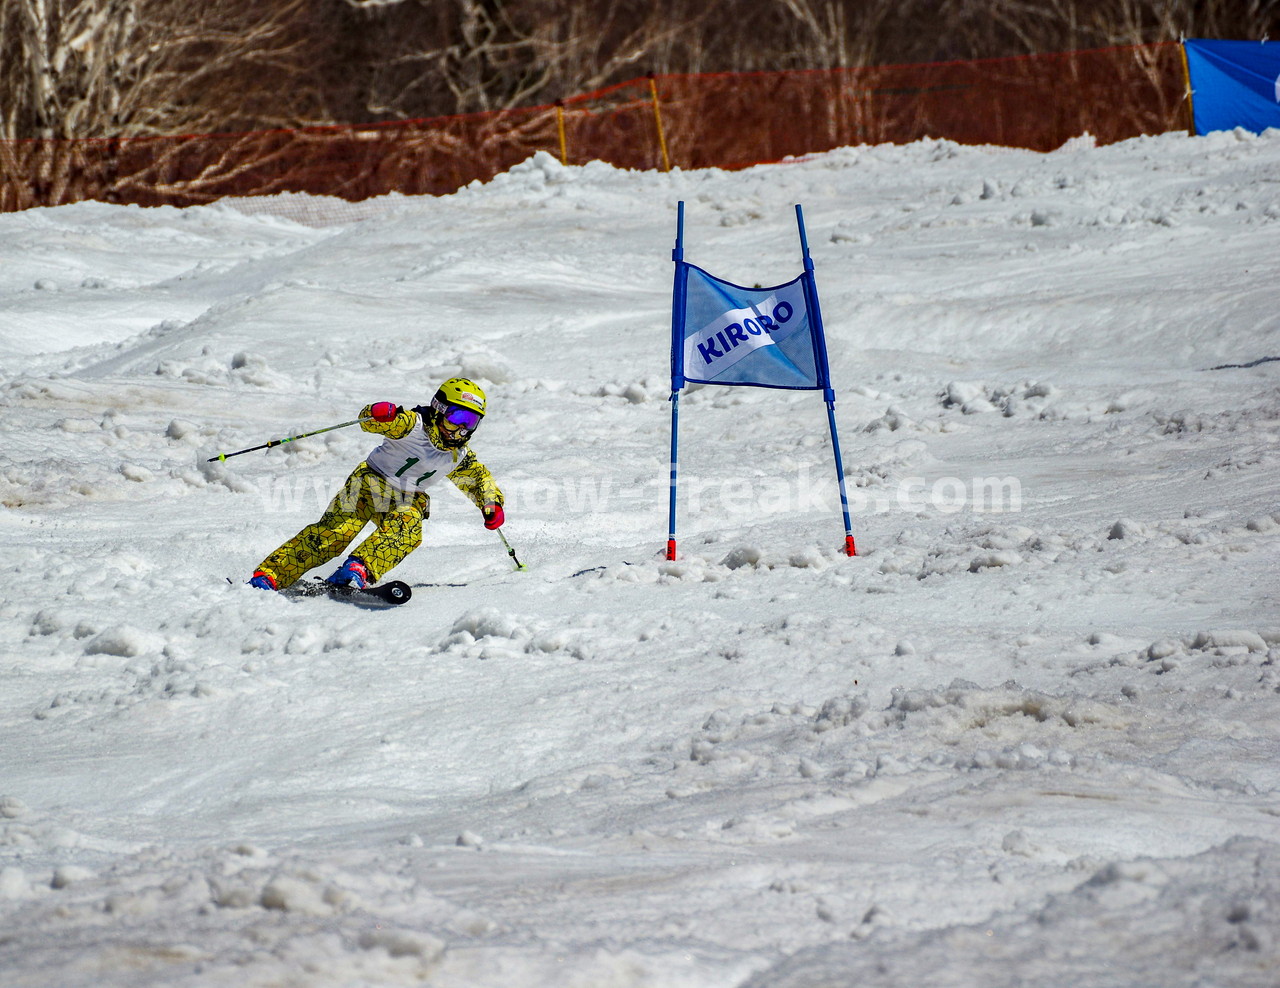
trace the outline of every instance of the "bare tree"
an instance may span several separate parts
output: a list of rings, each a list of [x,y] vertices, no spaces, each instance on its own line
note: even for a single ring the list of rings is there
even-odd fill
[[[240,119],[294,125],[324,119],[322,94],[315,82],[315,49],[307,29],[312,18],[307,0],[227,0],[214,4],[193,0],[5,0],[0,16],[0,138],[123,137],[227,128]]]
[[[567,5],[557,0],[343,0],[351,12],[350,27],[363,43],[361,52],[349,56],[364,67],[360,75],[366,88],[358,101],[367,114],[397,118],[505,109],[533,103],[547,103],[651,70],[684,71],[687,58],[669,57],[673,46],[708,18],[719,0],[713,0],[696,13],[688,13],[677,0],[583,0]]]
[[[548,103],[652,71],[663,74],[835,68],[983,58],[1176,40],[1184,36],[1254,38],[1280,34],[1280,0],[701,0],[432,0],[0,0],[0,137],[114,137],[426,117]]]
[[[1184,37],[1198,37],[1262,41],[1280,28],[1280,3],[1275,0],[1118,0],[1118,2],[1089,4],[1089,16],[1097,32],[1112,44],[1137,44],[1159,41],[1179,40]]]
[[[1280,29],[1280,0],[1033,0],[945,0],[935,7],[933,36],[946,39],[946,57],[969,59],[1069,51],[1078,49],[1177,41],[1185,37],[1232,38],[1261,40]]]

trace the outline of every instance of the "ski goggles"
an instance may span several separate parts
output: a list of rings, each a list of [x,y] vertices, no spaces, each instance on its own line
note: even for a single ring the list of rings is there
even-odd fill
[[[472,431],[477,427],[482,417],[480,413],[464,407],[453,405],[446,405],[442,412],[443,420],[451,425],[467,431]]]

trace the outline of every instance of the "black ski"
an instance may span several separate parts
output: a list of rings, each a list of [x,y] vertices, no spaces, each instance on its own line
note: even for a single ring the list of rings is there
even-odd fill
[[[392,581],[359,589],[348,586],[334,586],[317,577],[314,582],[295,584],[280,591],[284,596],[299,597],[326,596],[336,600],[344,601],[370,609],[381,609],[400,605],[407,602],[412,596],[411,587],[400,581]]]

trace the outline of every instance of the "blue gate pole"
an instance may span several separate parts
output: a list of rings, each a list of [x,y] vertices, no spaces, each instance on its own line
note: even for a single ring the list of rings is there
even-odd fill
[[[801,205],[797,203],[795,207],[803,257],[805,294],[812,320],[812,335],[816,367],[826,403],[831,441],[835,460],[845,532],[845,551],[848,556],[857,556],[856,545],[852,531],[842,456],[839,444],[835,413],[835,392],[831,385],[825,335],[820,310],[813,264],[808,244]]]
[[[671,422],[670,472],[669,489],[669,520],[666,558],[673,561],[676,557],[676,531],[678,452],[678,413],[679,393],[684,384],[683,369],[683,350],[686,283],[687,279],[683,257],[683,246],[685,203],[681,200],[678,204],[676,241],[672,254],[675,270],[672,307],[671,394],[670,398],[672,415]]]
[[[673,561],[676,557],[676,523],[677,489],[678,427],[678,408],[679,396],[678,392],[673,391],[670,399],[671,403],[672,422],[669,504],[669,528],[666,552],[666,558]]]

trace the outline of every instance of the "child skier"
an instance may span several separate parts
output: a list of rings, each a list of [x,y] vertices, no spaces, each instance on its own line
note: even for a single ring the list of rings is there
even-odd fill
[[[447,476],[483,513],[485,527],[494,531],[504,523],[503,496],[489,472],[467,445],[487,410],[483,389],[468,379],[452,378],[441,385],[428,405],[407,410],[386,400],[365,406],[360,413],[361,428],[385,439],[352,473],[319,520],[305,528],[266,557],[253,574],[250,585],[275,591],[291,585],[310,569],[339,556],[371,520],[377,527],[325,582],[359,588],[378,581],[422,543],[422,522],[428,517],[430,499],[426,489]]]

